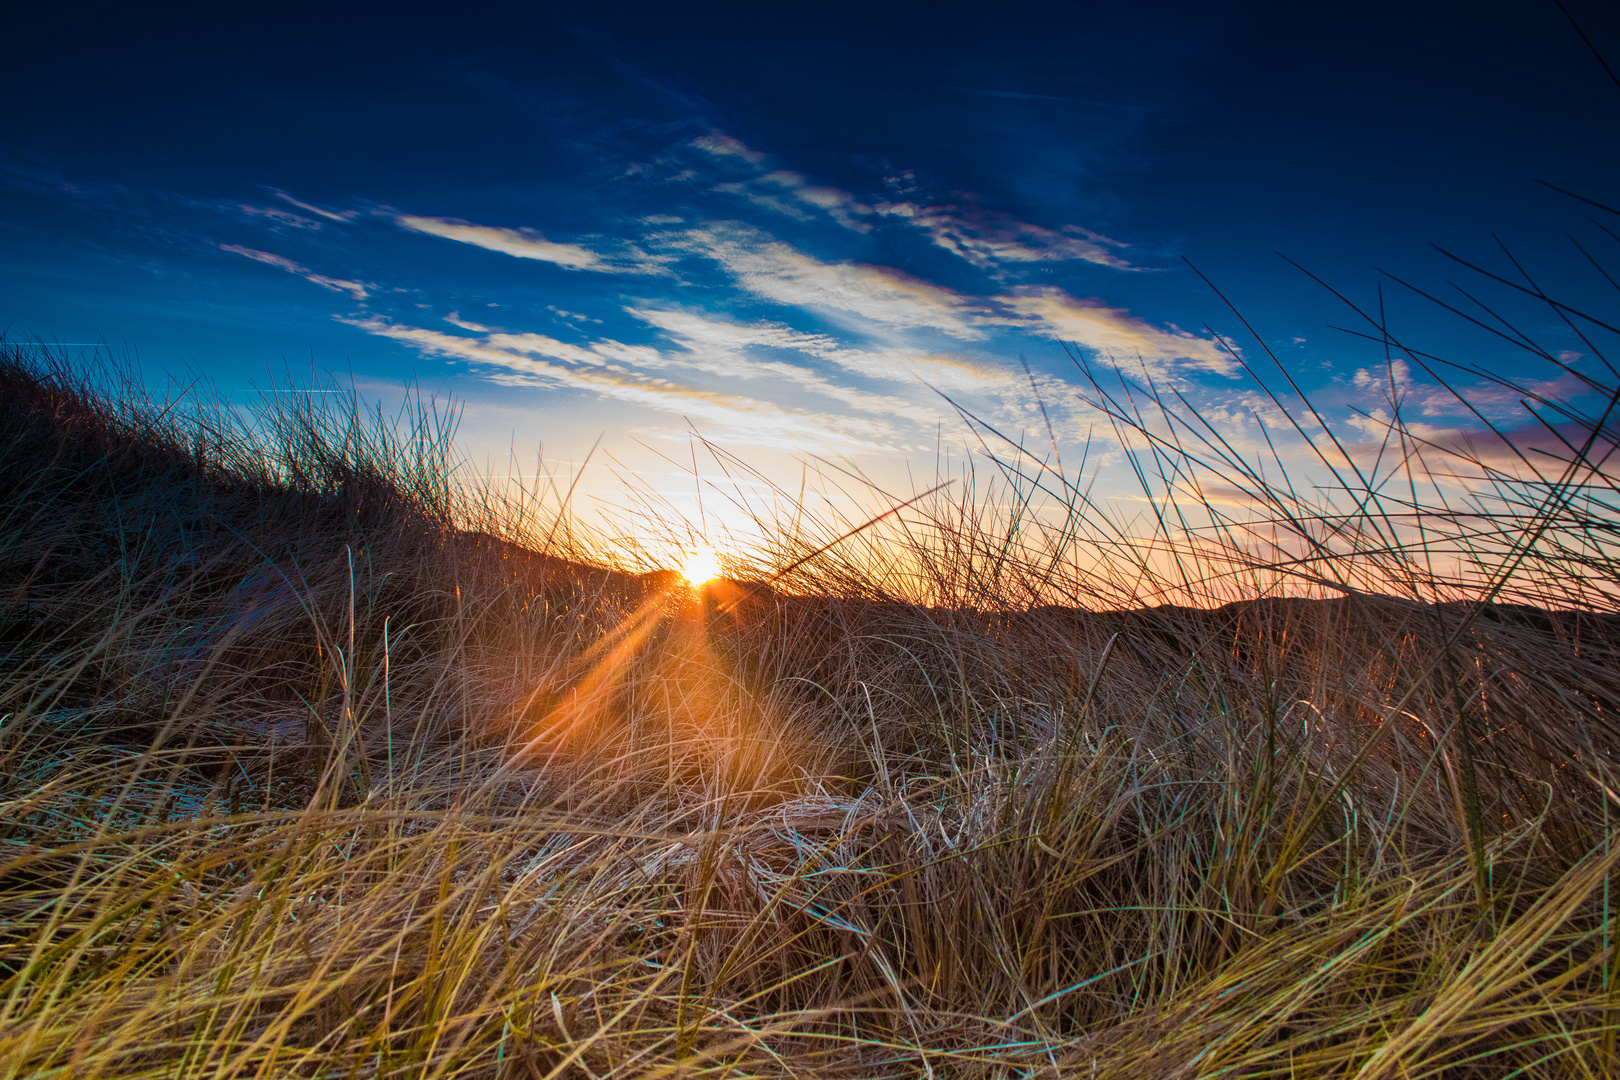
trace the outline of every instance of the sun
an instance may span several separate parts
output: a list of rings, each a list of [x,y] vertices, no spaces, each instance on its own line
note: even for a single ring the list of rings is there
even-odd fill
[[[721,570],[717,553],[709,546],[702,546],[687,554],[681,566],[681,573],[688,583],[694,586],[699,586],[720,576]]]

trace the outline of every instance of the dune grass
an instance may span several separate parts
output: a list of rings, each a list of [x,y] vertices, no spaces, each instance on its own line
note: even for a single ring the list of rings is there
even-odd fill
[[[425,407],[396,422],[337,399],[286,398],[256,418],[104,388],[35,348],[10,344],[0,371],[0,1076],[199,1077],[1602,1077],[1620,1074],[1620,967],[1611,906],[1620,902],[1619,657],[1610,411],[1558,403],[1556,453],[1510,468],[1467,447],[1429,444],[1394,410],[1381,444],[1350,448],[1303,421],[1295,433],[1340,480],[1329,497],[1291,484],[1147,383],[1093,387],[1151,498],[1145,529],[1093,501],[1076,471],[976,427],[1002,471],[997,488],[947,488],[815,555],[858,523],[785,514],[745,578],[694,591],[667,574],[626,571],[558,506],[481,496],[453,481],[448,422]],[[1468,489],[1434,480],[1442,456]]]

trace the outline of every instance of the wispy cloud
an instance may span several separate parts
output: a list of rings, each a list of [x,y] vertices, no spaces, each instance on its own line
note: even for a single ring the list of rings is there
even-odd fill
[[[1462,429],[1443,427],[1403,418],[1397,425],[1385,409],[1375,409],[1366,414],[1357,414],[1346,419],[1346,426],[1360,433],[1366,441],[1359,444],[1351,444],[1349,448],[1364,458],[1369,457],[1373,448],[1382,443],[1386,436],[1398,439],[1398,433],[1405,433],[1419,442],[1442,448],[1448,453],[1464,448],[1469,440]],[[1492,438],[1491,443],[1501,443],[1498,439]]]
[[[767,154],[752,149],[740,140],[718,132],[692,139],[690,145],[719,157],[735,157],[755,166],[766,159]]]
[[[1415,376],[1411,364],[1397,356],[1386,366],[1357,369],[1348,384],[1359,394],[1361,405],[1372,409],[1393,403],[1400,405],[1403,415],[1409,417],[1415,413],[1428,417],[1467,416],[1477,412],[1495,422],[1516,424],[1526,417],[1526,403],[1541,400],[1572,402],[1592,393],[1591,386],[1574,373],[1566,372],[1551,379],[1518,378],[1502,383],[1478,381],[1447,387]]]
[[[812,214],[788,202],[778,195],[757,190],[753,184],[738,182],[727,182],[714,185],[713,190],[721,193],[737,195],[757,206],[800,222],[807,222],[813,220]]]
[[[1219,343],[1172,327],[1160,328],[1096,299],[1075,297],[1055,287],[1021,287],[996,299],[1016,317],[1007,322],[1055,340],[1071,341],[1119,363],[1140,360],[1158,375],[1189,368],[1227,376],[1238,374],[1238,365]]]
[[[924,205],[914,201],[866,203],[842,188],[814,183],[799,172],[786,169],[764,170],[767,156],[726,135],[713,134],[693,140],[692,144],[716,156],[738,158],[754,166],[754,177],[743,181],[731,180],[715,185],[714,190],[741,196],[756,205],[801,221],[808,220],[803,206],[825,214],[842,227],[860,233],[870,232],[876,219],[887,218],[903,221],[924,231],[935,244],[982,269],[996,269],[1013,263],[1085,261],[1118,269],[1137,269],[1118,253],[1130,245],[1089,229],[1070,224],[1056,230],[1020,221],[1007,214],[984,210],[974,205]]]
[[[1575,456],[1569,447],[1591,445],[1586,461],[1612,460],[1620,443],[1620,433],[1610,427],[1593,434],[1593,427],[1572,423],[1507,427],[1494,430],[1478,425],[1443,427],[1401,418],[1398,422],[1383,408],[1347,420],[1348,426],[1364,435],[1364,442],[1346,444],[1346,450],[1356,459],[1369,462],[1377,458],[1386,441],[1398,441],[1403,432],[1422,458],[1419,468],[1432,478],[1471,479],[1491,470],[1503,477],[1531,478],[1539,472],[1542,478],[1558,478]],[[1576,470],[1574,483],[1594,483],[1594,476],[1587,470]],[[1391,455],[1383,450],[1387,468]]]
[[[446,323],[482,336],[482,343],[489,348],[504,353],[543,357],[569,364],[620,371],[630,368],[657,369],[670,365],[660,350],[647,346],[637,346],[611,339],[602,339],[582,344],[564,342],[545,334],[533,332],[508,332],[464,319],[454,312],[444,317]]]
[[[671,276],[666,264],[672,260],[645,251],[633,244],[622,244],[614,255],[605,255],[584,245],[549,241],[539,230],[482,225],[458,219],[411,215],[399,215],[394,218],[396,224],[407,230],[468,244],[514,257],[549,262],[568,269],[620,274]]]
[[[984,270],[1012,263],[1067,261],[1085,261],[1118,269],[1136,269],[1115,252],[1128,246],[1094,231],[1071,225],[1057,231],[1016,220],[1008,215],[952,205],[924,206],[911,202],[877,204],[876,213],[908,222],[927,233],[933,243]]]
[[[679,309],[626,308],[629,314],[657,328],[682,351],[664,357],[669,361],[722,377],[748,379],[776,379],[863,412],[933,423],[942,414],[895,395],[875,393],[834,382],[822,374],[796,363],[750,355],[755,349],[788,350],[839,363],[849,351],[829,335],[805,333],[771,322],[737,323]],[[892,378],[892,369],[884,371],[879,377]],[[857,370],[850,363],[840,363],[847,370]]]
[[[1239,367],[1218,342],[1171,327],[1156,326],[1100,299],[1075,297],[1057,287],[1020,287],[990,297],[970,297],[888,267],[820,260],[753,227],[738,223],[719,223],[671,235],[668,244],[717,260],[744,288],[773,301],[803,309],[852,313],[894,331],[936,330],[965,341],[983,340],[991,327],[1021,330],[1054,340],[1070,341],[1120,361],[1142,360],[1160,374],[1193,370],[1231,376]],[[917,348],[884,349],[874,352],[848,348],[795,346],[867,377],[921,379],[937,387],[993,393],[1024,382],[993,366],[935,355]]]
[[[817,212],[823,213],[841,226],[857,233],[871,232],[873,225],[861,216],[874,214],[873,208],[857,201],[851,193],[835,187],[811,184],[800,174],[786,170],[778,170],[743,181],[728,181],[714,185],[713,191],[740,196],[755,205],[798,221],[805,222],[814,220]]]
[[[233,208],[239,213],[250,218],[261,218],[279,225],[308,230],[318,230],[322,228],[321,223],[299,214],[274,207],[263,207],[250,204],[236,203]]]
[[[603,356],[641,347],[603,341],[584,349],[536,334],[492,334],[474,339],[378,318],[341,320],[370,333],[407,344],[424,352],[497,368],[496,381],[526,385],[561,387],[678,416],[706,425],[728,443],[802,452],[894,451],[892,427],[881,421],[852,417],[824,416],[785,408],[767,401],[681,386],[670,381],[621,370],[601,363]]]
[[[351,220],[359,214],[355,211],[332,211],[298,199],[283,191],[272,189],[277,197],[289,204],[305,211],[335,222],[343,222]]]
[[[998,365],[904,349],[873,349],[853,347],[828,334],[799,331],[778,323],[763,321],[740,323],[682,310],[628,308],[628,313],[662,330],[685,349],[736,352],[752,347],[797,351],[832,363],[845,370],[868,379],[906,383],[920,382],[943,389],[977,393],[1027,390],[1026,378]],[[882,408],[903,401],[890,395],[869,395],[868,401]],[[933,421],[938,414],[926,411],[921,416]]]
[[[823,262],[759,230],[739,223],[720,223],[686,231],[671,241],[677,246],[718,261],[743,287],[756,294],[792,306],[850,313],[891,328],[936,330],[961,339],[980,339],[985,334],[973,324],[965,299],[950,290],[919,280],[897,269],[850,262]]]
[[[657,328],[686,348],[698,347],[733,352],[753,347],[794,350],[816,354],[839,348],[839,342],[831,335],[799,331],[779,323],[760,321],[745,323],[719,319],[684,309],[630,307],[625,310],[634,317]]]
[[[584,270],[617,269],[609,266],[601,255],[581,245],[551,242],[536,230],[479,225],[458,219],[399,214],[394,221],[404,229],[472,245],[516,257],[549,262],[569,269]]]
[[[855,232],[869,232],[873,226],[860,218],[874,213],[873,208],[857,201],[850,192],[830,186],[812,184],[798,173],[787,170],[777,170],[761,176],[757,183],[783,189],[799,202],[824,212],[838,224]]]
[[[934,389],[955,393],[1008,396],[1025,394],[1029,386],[1023,375],[1001,366],[984,362],[902,349],[843,349],[827,354],[827,358],[852,372],[872,378],[906,382],[920,382]]]
[[[218,244],[221,250],[240,255],[259,262],[279,268],[332,291],[345,292],[358,301],[366,300],[369,294],[367,284],[357,281],[338,279],[317,273],[292,260],[276,254],[233,244]]]
[[[1028,422],[1033,406],[1028,376],[1018,369],[988,361],[942,355],[905,347],[875,348],[852,346],[829,334],[806,332],[768,321],[740,323],[686,310],[629,308],[627,312],[659,329],[683,351],[665,353],[667,360],[727,378],[774,379],[841,403],[851,409],[934,428],[941,420],[954,424],[954,411],[932,393],[941,392],[1001,422]],[[925,393],[923,401],[849,386],[799,364],[760,356],[761,351],[798,353],[861,379],[899,384]],[[1057,377],[1036,376],[1048,405],[1066,412],[1080,400],[1073,386]]]

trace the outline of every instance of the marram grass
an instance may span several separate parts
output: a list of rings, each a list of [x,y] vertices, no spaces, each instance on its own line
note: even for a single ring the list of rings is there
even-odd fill
[[[36,350],[9,346],[0,371],[0,1069],[4,1077],[985,1077],[1605,1077],[1620,1074],[1620,964],[1611,912],[1620,901],[1620,771],[1614,767],[1620,635],[1596,541],[1582,540],[1566,486],[1476,544],[1475,584],[1437,573],[1409,528],[1311,516],[1277,486],[1269,536],[1318,537],[1302,596],[1262,595],[1289,578],[1211,517],[1221,543],[1174,547],[1172,528],[1130,537],[1051,470],[1007,459],[1012,492],[1054,491],[1069,513],[1057,525],[1021,522],[971,498],[923,503],[764,586],[722,581],[701,592],[605,566],[578,532],[454,485],[444,426],[292,404],[248,424],[225,410],[163,409],[96,390]],[[1591,588],[1564,581],[1553,606],[1509,606],[1579,550]],[[798,520],[762,561],[782,570],[821,545]],[[1111,413],[1164,455],[1176,432],[1120,407]],[[1584,521],[1604,469],[1587,447]],[[1132,607],[1158,590],[1201,605]]]

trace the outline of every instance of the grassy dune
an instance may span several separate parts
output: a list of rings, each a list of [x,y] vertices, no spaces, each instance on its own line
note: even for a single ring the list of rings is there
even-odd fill
[[[667,575],[614,569],[576,531],[452,484],[445,428],[291,404],[252,427],[225,410],[164,408],[94,386],[36,350],[8,346],[0,375],[0,1076],[199,1077],[1602,1077],[1620,1074],[1620,953],[1613,938],[1620,824],[1620,646],[1605,415],[1560,414],[1567,461],[1533,482],[1483,470],[1475,503],[1320,506],[1136,399],[1098,398],[1174,497],[1153,504],[1163,525],[1132,535],[1057,471],[1009,446],[1000,513],[974,491],[923,502],[810,559],[843,525],[783,527],[752,576],[695,592]],[[1189,460],[1249,491],[1264,512],[1241,530],[1216,501],[1188,495]],[[1018,516],[1033,491],[1055,499],[1061,521]]]

